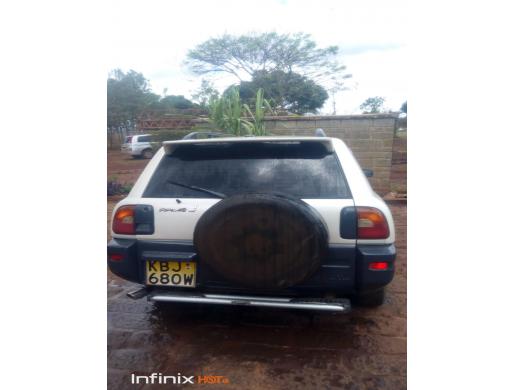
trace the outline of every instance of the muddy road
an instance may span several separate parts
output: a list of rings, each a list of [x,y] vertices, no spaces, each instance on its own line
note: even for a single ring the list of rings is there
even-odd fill
[[[313,316],[303,312],[233,307],[174,304],[160,309],[145,300],[131,301],[125,294],[137,286],[115,276],[108,271],[108,389],[139,389],[180,388],[180,385],[131,385],[131,374],[144,375],[159,373],[166,375],[203,375],[224,376],[230,383],[203,385],[208,388],[235,389],[406,389],[406,205],[401,203],[390,204],[395,219],[398,255],[396,265],[397,271],[393,282],[388,287],[384,306],[374,309],[354,308],[350,315],[332,314],[317,314]],[[134,180],[148,160],[134,160],[117,153],[109,155],[108,175]],[[108,199],[108,220],[117,198]]]

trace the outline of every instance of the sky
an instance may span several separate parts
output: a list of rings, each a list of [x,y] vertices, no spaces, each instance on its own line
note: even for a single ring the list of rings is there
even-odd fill
[[[397,111],[403,102],[407,100],[407,45],[406,28],[408,19],[407,1],[327,0],[263,0],[259,2],[244,0],[191,1],[168,0],[154,0],[140,1],[124,0],[109,3],[109,26],[107,72],[116,68],[141,72],[149,81],[153,91],[161,95],[166,87],[168,95],[183,95],[189,98],[200,87],[201,77],[192,74],[183,64],[188,50],[209,39],[226,33],[236,35],[252,32],[309,33],[320,47],[335,45],[340,48],[340,60],[347,68],[352,77],[346,81],[346,89],[335,96],[337,114],[349,114],[360,113],[359,105],[369,97],[380,96],[385,98],[385,107]],[[212,82],[221,91],[238,80],[228,76],[218,77]],[[320,113],[332,113],[332,100],[328,99]]]

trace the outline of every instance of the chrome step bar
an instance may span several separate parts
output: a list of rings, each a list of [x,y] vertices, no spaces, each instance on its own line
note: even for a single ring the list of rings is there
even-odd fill
[[[193,295],[156,292],[148,296],[149,301],[164,302],[176,302],[206,304],[231,305],[278,308],[308,310],[339,312],[346,313],[350,311],[351,307],[350,300],[342,298],[342,299],[315,300],[296,298],[287,298],[269,297],[249,296],[210,294],[201,294]]]

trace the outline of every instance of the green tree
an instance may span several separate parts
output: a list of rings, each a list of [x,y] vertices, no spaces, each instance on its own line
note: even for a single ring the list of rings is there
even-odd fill
[[[279,34],[274,32],[236,36],[225,34],[217,38],[212,38],[200,44],[188,52],[186,62],[189,68],[196,74],[200,75],[224,72],[233,75],[241,81],[248,76],[252,77],[259,71],[272,71],[295,72],[318,81],[338,75],[344,76],[345,66],[339,63],[337,46],[331,46],[323,48],[318,47],[309,34],[302,33],[288,34]]]
[[[138,115],[146,108],[154,104],[159,100],[159,96],[151,92],[148,82],[141,73],[131,70],[125,73],[118,68],[110,73],[107,83],[107,125],[109,128],[118,127],[129,127],[133,125]]]
[[[244,102],[252,106],[257,95],[258,89],[263,89],[265,98],[268,99],[272,107],[276,111],[285,111],[297,114],[302,114],[310,112],[315,112],[323,106],[328,97],[328,93],[323,87],[306,77],[293,72],[286,72],[279,70],[269,72],[265,71],[257,71],[251,81],[242,81],[240,84],[240,94]]]
[[[384,103],[385,99],[382,97],[377,96],[375,97],[371,97],[367,99],[360,105],[360,109],[366,114],[377,113],[384,112]]]
[[[159,100],[159,108],[164,110],[177,109],[185,109],[194,108],[195,104],[186,98],[182,95],[169,95],[164,97]]]
[[[331,97],[333,109],[332,115],[336,115],[336,99],[335,97],[338,92],[348,89],[344,81],[344,80],[353,76],[349,75],[345,75],[341,76],[337,74],[333,76],[330,76],[328,81],[325,83],[327,86],[327,90]]]
[[[200,87],[192,96],[192,99],[196,102],[203,108],[207,108],[209,101],[213,98],[219,98],[219,93],[213,85],[213,83],[206,79],[202,79]]]

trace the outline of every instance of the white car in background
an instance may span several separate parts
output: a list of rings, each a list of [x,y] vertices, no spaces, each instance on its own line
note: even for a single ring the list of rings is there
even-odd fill
[[[129,154],[134,158],[143,158],[148,159],[152,158],[153,154],[153,149],[151,143],[152,142],[151,135],[147,134],[138,135],[128,136],[125,139],[125,143],[121,147],[121,151],[125,153]]]

